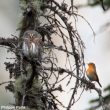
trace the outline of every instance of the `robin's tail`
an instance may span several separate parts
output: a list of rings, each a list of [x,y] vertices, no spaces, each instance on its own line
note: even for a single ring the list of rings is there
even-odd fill
[[[102,86],[98,80],[98,83],[101,88]]]

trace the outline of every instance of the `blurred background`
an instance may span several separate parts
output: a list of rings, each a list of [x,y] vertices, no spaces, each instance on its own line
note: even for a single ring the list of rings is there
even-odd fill
[[[88,6],[87,4],[87,0],[74,0],[74,5],[76,5],[79,7],[78,12],[80,14],[89,22],[93,29],[96,35],[95,38],[92,31],[90,27],[85,20],[79,17],[77,23],[77,28],[80,35],[86,46],[84,54],[85,54],[85,63],[92,62],[94,62],[96,65],[97,69],[97,73],[99,77],[100,82],[102,85],[103,97],[104,96],[108,95],[106,94],[108,93],[103,91],[110,83],[110,66],[109,68],[110,62],[110,30],[109,26],[110,18],[110,10],[107,8],[109,7],[107,3],[106,7],[104,7],[108,9],[107,11],[103,11],[103,10],[100,3],[99,2],[97,3],[94,1],[99,1],[97,0],[90,0],[94,2],[90,2]],[[18,32],[16,30],[19,24],[21,13],[20,14],[19,4],[19,0],[7,0],[0,0],[0,37],[12,37],[11,34],[16,35],[18,35]],[[82,95],[79,101],[75,103],[74,107],[72,108],[75,110],[85,110],[93,105],[88,104],[90,100],[93,99],[97,98],[98,96],[96,92],[92,90],[93,91],[85,91]],[[0,47],[0,82],[8,81],[9,79],[9,75],[7,71],[5,71],[5,67],[4,62],[6,61],[10,61],[6,58],[14,57],[14,55],[7,52],[6,48],[2,47]],[[0,106],[3,105],[9,105],[9,103],[13,103],[14,101],[13,94],[5,90],[4,85],[0,86]],[[64,98],[63,93],[60,97],[63,101],[65,105],[69,99],[69,97],[68,99],[69,93],[67,93]],[[70,3],[70,0],[67,0],[68,4]],[[55,0],[60,2],[62,1],[60,0]],[[97,87],[99,88],[100,87],[96,84]],[[98,109],[101,110],[101,108]]]
[[[18,32],[16,31],[19,20],[18,13],[19,15],[19,6],[18,2],[19,4],[18,0],[8,0],[10,1],[4,0],[0,0],[0,37],[5,37],[3,38],[12,37],[11,35],[13,34],[14,35],[18,35]],[[9,53],[7,53],[7,49],[4,47],[0,46],[0,82],[10,81],[9,80],[9,76],[8,71],[5,70],[5,67],[4,62],[7,62],[5,61],[9,62],[10,60],[6,58],[13,58],[14,56],[13,54]],[[5,90],[6,83],[5,85],[1,85],[0,88],[0,106],[3,105],[9,105],[9,103],[13,103],[14,101],[13,94]]]

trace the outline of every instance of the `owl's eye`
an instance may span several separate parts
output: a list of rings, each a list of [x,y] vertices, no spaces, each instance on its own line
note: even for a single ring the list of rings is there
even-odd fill
[[[37,37],[37,35],[35,34],[33,34],[33,37]]]

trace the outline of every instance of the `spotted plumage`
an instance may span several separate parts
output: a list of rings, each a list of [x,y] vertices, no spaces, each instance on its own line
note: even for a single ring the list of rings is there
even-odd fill
[[[22,47],[23,53],[26,57],[37,58],[40,60],[41,60],[42,50],[42,48],[43,44],[42,39],[40,34],[33,30],[29,30],[25,32],[23,36],[23,42]]]

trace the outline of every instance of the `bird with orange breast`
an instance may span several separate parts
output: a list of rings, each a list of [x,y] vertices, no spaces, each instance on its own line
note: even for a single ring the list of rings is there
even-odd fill
[[[88,63],[88,67],[86,71],[87,77],[88,77],[90,81],[96,81],[99,85],[101,87],[103,86],[100,84],[98,76],[96,71],[96,67],[94,63]]]

